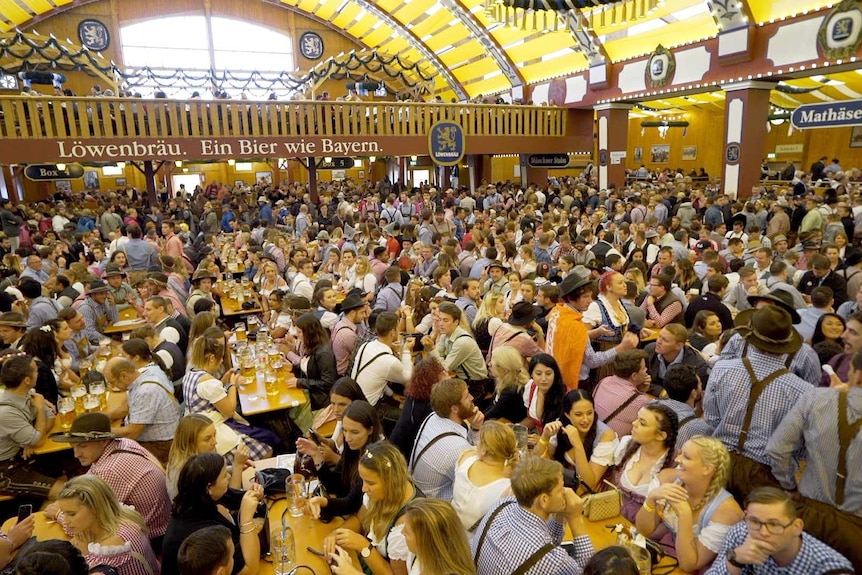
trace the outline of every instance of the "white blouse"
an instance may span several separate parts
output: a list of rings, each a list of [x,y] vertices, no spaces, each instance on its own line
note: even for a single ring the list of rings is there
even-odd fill
[[[664,465],[665,460],[669,453],[668,451],[657,460],[650,472],[649,480],[638,485],[632,485],[628,478],[628,474],[633,464],[639,461],[641,453],[641,448],[639,447],[628,461],[620,474],[620,487],[632,493],[635,493],[646,497],[651,489],[651,483],[657,480],[658,475]],[[620,440],[614,455],[614,463],[619,466],[632,440],[632,436],[625,436]]]

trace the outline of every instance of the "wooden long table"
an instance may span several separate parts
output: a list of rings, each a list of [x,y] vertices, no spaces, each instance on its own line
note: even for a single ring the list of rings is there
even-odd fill
[[[267,396],[264,382],[256,377],[252,382],[238,389],[238,396],[243,415],[250,416],[297,407],[309,402],[304,390],[294,387],[287,387],[282,383],[277,383],[279,391],[278,395],[272,396]]]
[[[48,454],[71,449],[73,444],[54,441],[50,435],[62,432],[58,418],[56,418],[55,423],[51,431],[49,432],[49,436],[41,446],[35,449],[35,455]],[[108,391],[108,411],[113,412],[121,407],[126,402],[126,392],[118,392]]]
[[[109,335],[118,334],[131,331],[146,324],[146,320],[138,317],[136,310],[131,307],[118,311],[118,321],[108,325],[104,330],[104,334]]]

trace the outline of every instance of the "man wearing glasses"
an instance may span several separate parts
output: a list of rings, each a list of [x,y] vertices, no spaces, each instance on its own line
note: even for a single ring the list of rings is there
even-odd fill
[[[772,487],[762,487],[752,490],[746,499],[745,518],[728,532],[722,550],[706,575],[769,575],[774,574],[797,575],[855,574],[851,563],[846,558],[824,543],[803,531],[803,521],[798,517],[791,497],[783,491]]]

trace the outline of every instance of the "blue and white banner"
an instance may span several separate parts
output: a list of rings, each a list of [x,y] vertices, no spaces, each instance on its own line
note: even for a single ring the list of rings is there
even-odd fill
[[[792,112],[791,121],[794,127],[798,129],[825,128],[862,125],[862,99],[856,100],[801,105]]]

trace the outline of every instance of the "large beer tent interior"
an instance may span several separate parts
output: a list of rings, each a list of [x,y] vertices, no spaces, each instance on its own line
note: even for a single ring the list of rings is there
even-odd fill
[[[0,0],[0,106],[14,106],[25,89],[52,96],[51,84],[25,86],[19,72],[59,73],[77,97],[91,96],[91,88],[138,93],[148,102],[160,90],[170,100],[187,100],[195,90],[208,102],[215,84],[234,101],[244,96],[264,107],[273,92],[281,104],[293,98],[312,100],[327,92],[332,100],[351,92],[365,103],[389,102],[407,94],[413,102],[482,102],[522,114],[527,102],[563,113],[558,132],[535,128],[529,123],[490,123],[485,133],[469,133],[462,168],[476,180],[518,180],[525,166],[523,156],[534,150],[571,154],[568,169],[526,169],[525,180],[579,173],[587,161],[612,163],[608,184],[624,168],[702,170],[719,177],[725,170],[726,84],[733,82],[769,82],[769,115],[760,125],[762,149],[743,148],[746,157],[766,158],[771,169],[779,170],[790,161],[803,168],[822,156],[840,158],[843,165],[862,165],[862,141],[851,127],[801,131],[790,124],[790,113],[800,105],[862,98],[862,70],[856,69],[857,41],[845,58],[829,58],[813,39],[838,8],[852,10],[856,2],[837,4],[823,0],[633,0],[615,1],[553,0],[532,11],[524,0],[125,0]],[[156,184],[173,186],[178,182],[253,182],[268,171],[276,181],[305,181],[309,174],[300,157],[237,157],[166,159],[157,164]],[[357,154],[353,168],[317,171],[318,181],[341,177],[378,180],[387,175],[437,181],[441,173],[426,153]],[[137,156],[108,164],[82,161],[85,171],[96,171],[103,190],[128,185],[147,188]],[[2,158],[4,195],[34,201],[54,192],[55,181],[33,181],[21,175],[22,163]],[[675,74],[669,83],[652,89],[642,74],[650,56],[665,50],[675,55]],[[624,145],[603,145],[598,118],[603,108],[627,110],[626,126],[611,125],[611,131],[624,134]],[[472,136],[513,136],[511,148]],[[6,121],[0,140],[18,138],[14,123]],[[743,46],[729,55],[721,42],[732,37]],[[72,191],[85,190],[86,178],[71,178]],[[599,153],[607,148],[619,152],[610,162]],[[55,165],[59,158],[48,155],[39,161]],[[641,74],[631,89],[633,70]]]

